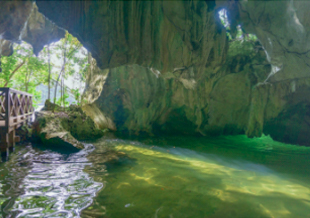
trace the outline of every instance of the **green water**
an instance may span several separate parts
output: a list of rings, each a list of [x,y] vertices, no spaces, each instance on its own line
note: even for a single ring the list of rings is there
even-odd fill
[[[275,142],[268,137],[264,137],[257,139],[249,139],[244,136],[230,136],[213,138],[177,137],[155,138],[139,138],[123,139],[107,137],[99,140],[90,145],[84,150],[77,153],[66,153],[62,150],[54,150],[44,149],[40,146],[19,146],[8,161],[0,163],[0,200],[2,217],[108,217],[112,218],[165,217],[171,218],[196,217],[224,218],[229,217],[310,217],[310,148]]]
[[[204,138],[176,137],[156,139],[124,140],[102,140],[95,143],[98,152],[101,147],[111,146],[120,151],[124,152],[127,156],[107,165],[107,174],[101,176],[93,172],[94,179],[102,179],[105,183],[105,188],[98,193],[91,207],[83,211],[82,215],[93,217],[226,217],[310,217],[310,186],[309,181],[310,148],[300,147],[275,142],[268,137],[257,139],[249,139],[244,136],[232,136],[208,139]],[[93,163],[93,169],[100,168],[100,156],[95,152],[89,155]]]

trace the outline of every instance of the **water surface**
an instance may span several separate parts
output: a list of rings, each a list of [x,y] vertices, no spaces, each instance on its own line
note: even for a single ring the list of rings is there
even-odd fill
[[[71,154],[32,146],[20,146],[10,157],[9,161],[0,164],[0,193],[1,211],[4,217],[148,217],[256,217],[310,217],[310,168],[310,148],[274,142],[271,138],[265,136],[258,139],[249,139],[244,136],[230,136],[213,138],[177,137],[155,138],[133,138],[129,139],[103,138],[88,146],[85,150]],[[111,149],[118,151],[117,158]]]
[[[2,217],[79,217],[81,210],[85,208],[91,204],[96,193],[103,187],[102,183],[96,182],[83,170],[86,166],[91,164],[85,156],[95,148],[91,145],[86,145],[86,149],[75,153],[69,154],[62,150],[58,151],[47,149],[38,148],[31,145],[17,146],[16,151],[9,155],[9,160],[0,164],[0,185],[1,189],[0,198]]]

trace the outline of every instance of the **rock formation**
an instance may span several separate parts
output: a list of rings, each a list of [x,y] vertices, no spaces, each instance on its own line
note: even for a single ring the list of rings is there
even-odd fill
[[[307,11],[310,6],[310,2],[304,1],[250,1],[246,2],[240,2],[231,8],[238,8],[232,14],[236,21],[235,23],[240,23],[246,32],[256,34],[264,48],[266,52],[266,57],[272,67],[270,72],[263,84],[258,84],[255,88],[255,95],[252,101],[250,124],[252,127],[248,129],[247,134],[250,136],[260,136],[263,131],[266,134],[270,134],[274,139],[290,143],[297,143],[305,145],[309,145],[309,128],[309,113],[306,112],[310,106],[309,101],[309,80],[310,61],[309,56],[310,46],[309,41],[310,19],[307,15]]]
[[[34,54],[38,54],[42,50],[45,45],[59,40],[64,37],[65,31],[56,26],[53,22],[49,21],[45,16],[38,12],[38,9],[35,3],[30,1],[2,1],[0,4],[0,56],[10,56],[13,52],[13,48],[12,43],[20,43],[21,41],[25,41],[32,45]],[[0,63],[0,73],[1,71],[1,61]]]
[[[214,60],[219,64],[223,61],[226,53],[227,43],[225,29],[220,24],[219,17],[214,15],[213,5],[203,1],[100,1],[96,2],[86,1],[39,1],[37,3],[40,11],[58,25],[66,29],[80,40],[83,45],[89,50],[97,61],[98,66],[102,69],[109,69],[125,65],[136,64],[147,67],[151,67],[158,74],[172,73],[179,69],[185,71],[188,69],[193,69],[195,73],[203,72],[206,65],[210,62],[209,57],[214,56]]]
[[[97,84],[93,87],[89,86],[85,93],[85,97],[92,103],[92,107],[87,109],[88,113],[94,108],[98,108],[103,112],[102,116],[113,121],[117,130],[134,133],[145,132],[149,133],[213,135],[245,133],[248,128],[251,104],[253,88],[258,82],[263,82],[271,68],[265,57],[265,51],[262,48],[245,53],[228,51],[226,63],[214,69],[212,65],[205,68],[203,73],[199,74],[181,72],[159,76],[152,69],[134,65],[120,67],[109,70],[106,80],[98,80],[98,75],[106,75],[97,68],[96,74],[91,76],[97,81],[88,80],[87,84]],[[96,87],[103,87],[100,93]],[[101,124],[101,126],[110,127],[107,125]]]
[[[260,136],[265,133],[280,141],[309,145],[308,134],[310,130],[309,99],[309,40],[310,19],[307,14],[310,3],[303,1],[148,1],[37,1],[38,8],[46,17],[78,38],[91,53],[94,58],[88,77],[84,96],[91,104],[87,106],[87,112],[101,128],[108,128],[125,132],[138,133],[199,134],[204,135],[245,133],[250,137]],[[35,11],[33,3],[27,1],[22,3],[12,2],[1,2],[0,13],[0,34],[5,40],[16,41],[22,36],[33,44],[36,51],[54,38],[35,44],[44,34],[35,39],[30,34],[24,35],[25,25],[32,19],[29,15]],[[245,32],[254,34],[260,39],[256,49],[246,54],[233,52],[226,36],[226,32],[218,17],[218,11],[223,8],[227,8],[231,25],[231,31],[233,35],[238,24]],[[39,19],[33,14],[34,21]]]
[[[84,148],[84,144],[79,141],[84,140],[96,139],[103,136],[103,132],[96,127],[92,119],[85,114],[80,107],[72,105],[67,108],[63,108],[48,101],[45,102],[45,107],[40,111],[36,112],[36,119],[32,126],[33,131],[32,132],[33,140],[41,142],[46,145],[50,145],[53,147],[60,147],[64,146],[68,148],[73,147],[80,149]]]
[[[18,43],[22,41],[25,41],[32,45],[35,54],[41,51],[45,45],[59,40],[64,37],[65,31],[59,28],[40,13],[39,14],[38,9],[35,3],[30,1],[2,1],[0,9],[0,41],[8,41]],[[12,53],[4,53],[5,49],[0,49],[0,54],[7,56]],[[0,42],[1,45],[0,48],[2,48],[2,42]]]

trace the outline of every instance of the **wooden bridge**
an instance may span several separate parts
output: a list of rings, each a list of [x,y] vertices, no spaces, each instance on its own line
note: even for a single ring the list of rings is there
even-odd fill
[[[5,151],[9,155],[9,150],[13,150],[16,142],[18,142],[19,138],[16,134],[16,129],[28,122],[30,122],[34,112],[34,109],[32,104],[32,100],[33,96],[27,93],[19,91],[9,88],[0,88],[0,147],[1,153]]]

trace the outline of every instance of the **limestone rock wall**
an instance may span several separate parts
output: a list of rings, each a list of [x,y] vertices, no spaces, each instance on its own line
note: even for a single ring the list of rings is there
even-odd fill
[[[163,133],[168,134],[195,134],[204,135],[227,134],[234,134],[245,133],[248,127],[253,88],[258,82],[262,82],[265,76],[267,76],[270,70],[270,66],[267,61],[263,50],[253,51],[254,57],[248,61],[247,55],[228,56],[227,63],[215,69],[212,65],[205,68],[202,74],[188,73],[190,70],[164,76],[158,76],[152,68],[148,68],[135,65],[131,65],[115,68],[110,70],[105,81],[101,82],[102,90],[100,95],[95,97],[96,100],[91,102],[97,108],[113,121],[116,129],[122,131],[138,134],[142,132],[159,134]],[[85,96],[91,95],[86,89]],[[96,82],[96,76],[92,73],[92,76]],[[95,71],[101,75],[100,71]]]
[[[43,45],[61,37],[62,33],[49,19],[76,36],[91,53],[94,58],[90,60],[92,66],[87,78],[87,83],[84,95],[90,104],[87,109],[99,127],[134,133],[180,133],[208,135],[245,133],[250,137],[261,136],[262,133],[269,134],[276,139],[282,141],[309,145],[308,134],[310,130],[309,72],[309,41],[310,19],[307,15],[310,2],[305,1],[115,1],[38,1],[39,14],[32,1],[0,1],[0,38],[14,43],[23,39],[33,44],[35,52],[39,51]],[[240,24],[246,33],[252,33],[257,36],[263,49],[251,56],[237,55],[230,55],[226,33],[218,18],[217,11],[223,7],[227,9],[231,20],[231,34],[235,33],[236,25]],[[10,45],[6,44],[1,50],[10,53]],[[42,17],[40,12],[48,18]]]
[[[207,1],[110,1],[49,1],[37,2],[40,11],[57,24],[67,30],[79,39],[97,61],[98,66],[102,69],[109,69],[121,66],[128,65],[137,64],[141,66],[153,68],[157,74],[162,74],[171,73],[178,69],[191,69],[196,73],[204,72],[204,69],[208,62],[210,55],[218,56],[215,60],[220,64],[225,58],[227,46],[227,42],[225,30],[221,25],[217,25],[219,22],[218,16],[215,16],[212,5]]]
[[[7,40],[1,39],[0,40],[0,58],[2,54],[4,56],[9,56],[13,54],[13,46],[11,42]]]
[[[27,24],[27,21],[32,11],[33,7],[33,2],[29,1],[1,1],[0,6],[0,33],[1,39],[4,39],[17,42],[17,41],[21,39],[21,37],[20,36],[24,29]]]
[[[65,36],[65,30],[61,29],[48,19],[38,11],[38,7],[34,3],[33,6],[32,11],[28,19],[23,31],[22,31],[20,36],[21,40],[25,41],[32,45],[34,54],[38,54],[43,48],[46,45],[59,40]]]
[[[240,1],[237,3],[238,7],[236,19],[242,26],[247,33],[253,33],[258,37],[266,52],[268,61],[273,65],[268,81],[270,82],[281,81],[289,79],[304,78],[309,78],[310,60],[310,34],[310,18],[308,15],[308,10],[310,7],[310,1]]]
[[[6,48],[8,48],[8,42],[19,43],[23,40],[29,43],[33,46],[34,53],[37,54],[42,50],[45,45],[51,43],[60,39],[64,37],[65,31],[57,26],[40,13],[38,12],[38,8],[34,2],[30,1],[0,1],[0,43],[0,55],[9,55],[13,52],[7,52],[7,49],[3,49],[2,45],[6,45]]]

